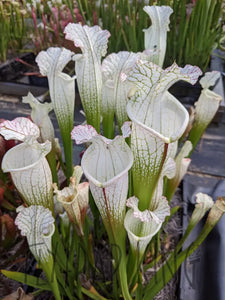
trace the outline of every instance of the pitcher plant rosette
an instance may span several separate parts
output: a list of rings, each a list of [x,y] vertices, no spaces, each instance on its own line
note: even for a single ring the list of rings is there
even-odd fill
[[[75,53],[64,48],[50,48],[39,53],[36,60],[42,74],[48,77],[51,103],[41,103],[30,93],[22,101],[31,105],[31,119],[21,117],[0,123],[0,134],[6,139],[13,139],[19,142],[3,156],[2,171],[10,173],[16,189],[25,203],[17,209],[16,224],[22,236],[26,236],[29,248],[37,263],[37,267],[44,271],[46,279],[41,279],[29,274],[0,270],[4,275],[38,289],[32,294],[37,295],[45,290],[53,292],[55,299],[123,299],[127,300],[136,299],[152,300],[175,274],[182,263],[203,241],[225,212],[225,198],[223,194],[215,201],[207,195],[199,193],[196,197],[196,205],[186,230],[178,243],[163,256],[161,252],[167,224],[181,205],[171,208],[174,194],[191,162],[190,156],[217,110],[222,97],[208,89],[217,81],[218,72],[207,73],[200,80],[203,89],[190,118],[186,109],[168,90],[176,81],[183,80],[194,85],[202,73],[199,67],[188,65],[182,68],[175,63],[166,69],[162,68],[165,54],[167,33],[172,9],[167,6],[145,6],[144,11],[150,15],[152,26],[145,30],[145,51],[137,53],[123,51],[106,56],[109,32],[98,27],[69,23],[65,29],[65,39],[72,41],[79,52]],[[86,120],[85,124],[74,126],[75,92],[75,78],[77,83]],[[198,236],[188,248],[184,243],[192,230],[202,219],[209,210],[204,226]],[[61,135],[62,156],[60,146],[55,137],[54,128],[48,115],[52,108],[56,116]],[[110,252],[110,274],[103,274],[104,263],[98,263],[97,259],[103,258],[105,252]],[[76,151],[83,147],[80,166],[73,166],[73,146]],[[71,77],[64,71],[69,62],[74,64],[75,76]],[[155,266],[155,271],[150,280],[145,276],[145,271]]]

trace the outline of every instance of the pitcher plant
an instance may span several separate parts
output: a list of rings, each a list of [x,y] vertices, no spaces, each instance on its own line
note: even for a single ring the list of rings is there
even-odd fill
[[[51,103],[40,103],[30,92],[22,101],[31,105],[31,119],[21,117],[0,123],[0,134],[6,139],[13,139],[19,142],[3,156],[2,167],[3,172],[9,172],[24,204],[17,209],[16,225],[26,239],[39,268],[44,271],[46,279],[38,278],[30,274],[1,270],[4,275],[38,289],[34,294],[40,293],[45,290],[53,292],[55,299],[123,299],[127,300],[138,299],[151,300],[174,275],[182,263],[204,240],[225,212],[223,195],[216,200],[204,194],[197,194],[195,208],[185,232],[173,249],[162,255],[160,244],[165,241],[165,227],[180,206],[172,208],[173,196],[182,179],[185,175],[191,162],[190,157],[203,133],[217,111],[221,97],[209,89],[218,79],[218,72],[207,73],[200,80],[203,89],[190,117],[187,110],[168,90],[176,82],[182,80],[194,85],[202,73],[199,67],[188,65],[181,68],[175,62],[169,68],[163,69],[169,18],[173,10],[167,6],[144,6],[144,11],[150,16],[152,23],[151,27],[145,30],[145,51],[137,53],[123,51],[106,56],[109,32],[98,27],[69,23],[65,29],[65,39],[73,43],[73,52],[65,48],[53,47],[39,53],[36,59],[42,75],[47,76],[49,84]],[[75,93],[75,78],[77,84],[86,120],[84,124],[74,125]],[[189,247],[185,247],[185,240],[201,219],[205,224],[201,232]],[[62,138],[57,142],[49,115],[51,108],[55,112]],[[107,251],[107,262],[112,268],[108,275],[103,274],[104,265],[103,260],[99,263],[98,259],[103,259]],[[74,166],[73,159],[74,151],[82,150],[80,157],[80,165]],[[68,62],[74,64],[75,75],[71,77],[65,70]],[[146,269],[158,265],[151,279],[146,279]],[[207,220],[203,218],[209,210]]]

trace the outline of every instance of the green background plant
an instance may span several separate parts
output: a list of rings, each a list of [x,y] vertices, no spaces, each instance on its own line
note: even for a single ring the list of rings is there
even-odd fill
[[[171,17],[170,30],[168,33],[167,46],[167,51],[165,61],[166,66],[171,64],[175,59],[178,65],[183,66],[186,64],[198,65],[204,72],[208,65],[210,59],[210,55],[213,49],[215,49],[218,45],[219,40],[222,34],[222,27],[220,21],[223,11],[222,6],[223,0],[197,0],[195,5],[191,4],[195,1],[180,0],[182,1],[173,1],[172,7],[174,11]]]
[[[19,52],[23,47],[23,42],[25,35],[26,31],[25,22],[25,18],[26,12],[23,7],[19,1],[12,1],[0,0],[0,33],[1,31],[0,40],[0,62],[1,60],[5,61],[8,53],[13,49]]]
[[[222,35],[222,22],[221,18],[224,17],[223,13],[222,0],[199,0],[195,1],[187,0],[163,0],[153,1],[149,0],[149,5],[170,5],[174,11],[170,18],[170,30],[167,37],[167,49],[164,66],[166,67],[176,61],[179,66],[183,66],[186,64],[198,65],[204,71],[208,65],[212,50],[217,47],[219,41]],[[126,0],[121,1],[117,0],[112,1],[106,0],[95,2],[97,1],[78,0],[78,6],[84,21],[90,25],[95,25],[96,21],[102,25],[102,28],[107,29],[111,32],[111,36],[108,48],[108,53],[117,52],[121,50],[126,50],[135,52],[140,51],[144,48],[144,38],[143,29],[150,26],[151,22],[147,14],[143,11],[143,7],[146,5],[146,1],[142,0],[140,1],[136,0],[132,1]]]
[[[10,48],[19,53],[27,42],[32,40],[28,47],[34,52],[42,50],[54,45],[63,46],[64,42],[64,38],[63,33],[65,22],[81,22],[90,26],[95,25],[100,25],[101,27],[110,31],[111,35],[108,46],[108,53],[117,52],[123,50],[136,52],[144,50],[144,36],[143,29],[148,28],[151,24],[150,18],[143,10],[144,5],[170,5],[174,11],[170,18],[169,32],[167,38],[167,49],[164,66],[166,67],[176,61],[178,65],[183,66],[186,64],[198,65],[203,71],[207,68],[212,50],[219,46],[220,42],[223,37],[222,25],[224,21],[224,13],[223,0],[160,0],[156,1],[152,0],[147,1],[143,0],[116,0],[112,1],[108,0],[97,1],[89,0],[62,0],[61,4],[56,1],[50,1],[42,0],[40,4],[32,5],[32,1],[14,1],[0,0],[0,26],[1,30],[0,45],[0,59],[4,61]],[[58,13],[53,13],[53,10],[58,10]],[[28,19],[33,20],[31,25]],[[39,26],[41,22],[44,26]]]

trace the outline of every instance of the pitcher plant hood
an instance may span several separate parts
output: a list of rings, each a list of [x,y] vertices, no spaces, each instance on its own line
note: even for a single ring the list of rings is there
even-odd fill
[[[43,205],[45,207],[53,208],[52,189],[52,176],[51,171],[45,156],[51,151],[51,143],[48,141],[40,145],[36,140],[39,136],[40,132],[37,126],[27,118],[17,118],[12,121],[6,121],[0,124],[0,132],[6,139],[16,139],[24,142],[17,145],[9,150],[5,155],[2,161],[2,168],[3,172],[10,172],[13,182],[27,204]]]
[[[21,231],[21,235],[26,237],[31,251],[35,258],[38,262],[45,263],[49,258],[52,254],[51,238],[55,230],[54,221],[55,221],[49,209],[43,207],[43,206],[32,205],[27,208],[21,205],[17,210],[18,214],[16,218],[15,223]]]
[[[88,27],[87,25],[75,24],[70,23],[66,27],[64,31],[66,39],[73,41],[75,46],[81,48],[82,54],[75,54],[74,58],[75,62],[75,70],[79,92],[81,100],[87,121],[87,123],[92,125],[99,133],[100,129],[100,116],[102,93],[102,85],[101,62],[101,58],[106,55],[108,39],[110,34],[107,30],[103,30],[98,26]]]
[[[107,139],[99,134],[89,125],[81,125],[75,127],[71,134],[77,144],[89,141],[91,144],[84,153],[81,163],[84,173],[90,183],[90,188],[97,206],[102,216],[103,220],[108,218],[110,216],[117,222],[123,222],[125,210],[128,188],[128,171],[131,167],[133,162],[133,156],[129,147],[126,143],[124,137],[120,136],[115,137],[113,140]]]

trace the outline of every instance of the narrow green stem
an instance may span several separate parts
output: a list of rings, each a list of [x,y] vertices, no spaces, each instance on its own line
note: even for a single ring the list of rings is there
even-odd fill
[[[51,287],[51,289],[54,295],[56,300],[61,300],[60,292],[59,290],[58,283],[56,277],[53,261],[53,259],[51,255],[48,260],[49,261],[47,261],[40,263],[40,265],[45,274],[48,281]]]
[[[74,258],[76,247],[77,236],[74,227],[73,229],[72,236],[70,240],[70,243],[68,249],[69,249],[68,262],[68,266],[72,267],[70,272],[68,272],[68,281],[70,288],[70,290],[74,290],[72,288],[74,285],[75,273]]]
[[[189,134],[188,138],[189,142],[190,140],[192,144],[192,150],[190,152],[188,157],[192,157],[191,156],[196,147],[204,132],[208,124],[206,126],[202,126],[196,123],[195,123],[192,128]]]
[[[128,198],[132,196],[133,194],[133,186],[132,181],[133,179],[132,174],[132,170],[130,169],[128,173],[129,179],[128,183],[129,182],[128,194]]]
[[[53,256],[55,261],[62,269],[68,271],[69,273],[72,269],[73,270],[72,266],[68,265],[67,260],[68,262],[67,257],[64,249],[63,244],[58,231],[58,227],[56,225],[55,227],[55,231],[52,239],[53,251]]]
[[[115,265],[118,270],[117,269],[120,284],[123,297],[126,300],[132,300],[132,299],[129,292],[127,280],[126,258],[126,231],[125,231],[123,223],[122,224],[118,224],[118,220],[117,222],[113,222],[113,218],[110,214],[108,207],[108,204],[105,192],[105,190],[103,187],[103,194],[105,199],[107,218],[106,220],[103,220],[105,227],[109,237],[109,240],[111,244],[116,246],[114,250],[114,247],[112,253],[115,260]]]
[[[78,240],[79,238],[81,248],[83,249],[85,256],[89,259],[86,262],[87,264],[86,269],[87,267],[87,271],[90,267],[90,266],[98,272],[98,271],[95,265],[93,250],[92,245],[89,239],[88,234],[83,235],[85,236],[77,236]]]
[[[138,283],[138,287],[137,285],[135,300],[142,300],[143,298],[143,288],[142,279],[142,275],[139,273],[138,279],[139,277]]]
[[[46,157],[48,161],[51,171],[53,179],[53,182],[57,184],[58,186],[58,182],[57,169],[56,158],[55,151],[52,149],[50,152]]]
[[[112,253],[115,260],[115,265],[117,272],[123,297],[123,299],[127,300],[131,300],[132,299],[129,292],[127,280],[126,258],[126,249],[125,251],[126,246],[125,244],[126,234],[125,230],[123,226],[114,226],[114,223],[109,226],[108,221],[104,222],[109,238],[111,245],[113,245]]]
[[[67,296],[69,300],[74,300],[78,298],[76,297],[75,298],[72,294],[73,292],[73,288],[71,291],[68,285],[67,287],[67,282],[66,284],[64,273],[63,275],[62,271],[57,264],[54,265],[55,269],[57,278],[59,285],[60,283],[61,292],[62,294]],[[75,297],[76,295],[77,297],[76,291],[74,291]]]
[[[62,138],[64,150],[65,157],[66,171],[66,175],[68,183],[69,183],[70,177],[72,176],[73,170],[73,151],[72,142],[70,134],[72,130],[72,127],[70,131],[69,129],[67,133],[65,133],[61,131]]]
[[[139,264],[140,259],[138,251],[136,251],[132,248],[129,256],[128,259],[127,267],[128,281],[130,289],[134,289],[133,288],[137,281],[139,272],[140,262]]]
[[[108,113],[104,115],[103,116],[103,123],[102,121],[103,127],[103,132],[104,136],[110,139],[113,139],[115,135],[114,120],[114,112],[109,113],[111,112]]]
[[[161,162],[159,171],[157,176],[156,181],[151,194],[150,197],[151,200],[157,187],[157,184],[160,178],[161,173],[165,162],[166,160],[168,149],[168,145],[166,142],[164,145],[164,150]],[[152,207],[151,206],[151,202],[150,200],[148,209],[150,209],[150,211]]]
[[[101,228],[102,227],[100,223],[100,214],[98,209],[93,198],[91,191],[89,189],[89,205],[94,218],[94,227],[93,236],[95,240],[99,241],[102,235]]]
[[[83,269],[84,263],[84,255],[83,250],[80,245],[79,241],[77,241],[76,246],[76,266],[75,270],[76,270],[75,274],[76,290],[78,297],[78,299],[83,299],[82,293],[81,290],[82,287],[79,275],[82,269]]]
[[[172,180],[168,180],[167,183],[167,187],[165,192],[164,195],[169,203],[170,203],[172,199],[177,187],[174,187],[173,181]]]
[[[120,262],[118,271],[119,273],[119,277],[122,293],[124,299],[126,300],[130,300],[132,299],[129,292],[127,281],[126,259],[125,244],[125,236],[124,238],[118,241],[118,243],[117,243],[121,251],[121,258],[119,262],[118,260],[118,264]]]
[[[112,279],[113,290],[112,288],[113,297],[115,300],[119,300],[119,292],[118,281],[118,277],[116,272],[113,272],[113,281]],[[112,256],[115,257],[115,255]]]

